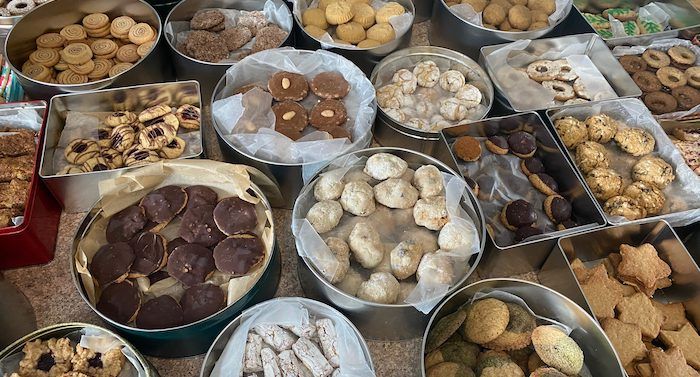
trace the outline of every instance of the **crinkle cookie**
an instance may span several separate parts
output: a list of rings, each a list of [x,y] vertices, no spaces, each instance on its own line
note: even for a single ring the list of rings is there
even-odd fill
[[[671,165],[661,158],[658,157],[646,156],[634,165],[632,171],[632,175],[634,180],[648,183],[661,189],[663,189],[675,179],[674,169]]]
[[[415,75],[410,71],[406,69],[401,69],[396,71],[392,77],[392,82],[400,86],[404,94],[410,94],[414,93],[417,87],[417,79]]]
[[[357,293],[357,297],[364,300],[384,304],[392,304],[396,302],[400,289],[400,284],[392,274],[385,272],[378,272],[370,275],[369,279],[361,284]]]
[[[609,167],[609,162],[606,149],[603,145],[593,141],[585,141],[576,146],[576,151],[575,160],[577,165],[582,172],[586,174],[597,168],[605,168]]]
[[[456,222],[449,222],[440,230],[438,238],[438,244],[441,250],[452,250],[458,248],[471,248],[475,240],[476,236],[473,231],[463,226]]]
[[[588,132],[586,126],[586,124],[573,117],[566,117],[559,119],[554,122],[555,128],[565,146],[569,149],[572,149],[588,139]]]
[[[334,260],[320,260],[314,264],[329,282],[336,284],[344,279],[350,266],[350,249],[347,243],[342,239],[335,237],[329,237],[324,240],[326,244],[335,258]]]
[[[338,225],[343,214],[343,207],[336,201],[330,200],[326,200],[315,203],[308,212],[306,218],[320,235],[333,229]]]
[[[446,255],[441,251],[439,250],[435,252],[424,254],[421,259],[416,272],[416,277],[418,281],[426,281],[432,284],[438,284],[451,285],[454,278],[454,270],[452,258]]]
[[[20,376],[41,377],[49,377],[60,376],[64,373],[72,369],[71,360],[74,354],[74,350],[68,339],[64,338],[57,339],[52,338],[46,341],[37,340],[26,343],[22,349],[24,356],[20,362],[18,372]]]
[[[594,196],[600,200],[606,200],[621,193],[623,188],[623,179],[618,173],[611,169],[605,168],[596,168],[589,172],[589,173],[586,177],[586,181]]]
[[[414,219],[417,225],[422,226],[435,231],[440,230],[449,220],[449,215],[447,211],[445,195],[419,199],[414,206],[413,213]]]
[[[650,153],[654,150],[655,144],[655,139],[650,133],[640,128],[624,128],[618,130],[614,138],[615,141],[622,150],[634,156],[642,156]]]
[[[399,209],[407,209],[413,207],[418,199],[418,191],[406,180],[399,178],[391,178],[377,184],[373,189],[376,201],[390,208]]]
[[[368,216],[374,212],[376,208],[373,189],[367,182],[361,181],[354,181],[346,184],[342,192],[340,199],[340,203],[344,210],[356,216]]]
[[[318,201],[329,200],[335,200],[339,199],[343,191],[344,185],[342,179],[338,179],[335,175],[329,174],[323,174],[319,179],[314,187],[314,196]]]
[[[364,172],[373,178],[381,181],[390,178],[400,178],[405,172],[409,165],[402,159],[394,155],[387,153],[376,153],[368,158],[365,165]]]
[[[386,85],[376,90],[376,94],[377,102],[379,106],[385,109],[399,109],[403,107],[408,103],[408,99],[405,95],[401,85],[395,84],[390,85]]]
[[[442,174],[438,168],[433,165],[423,165],[415,171],[412,180],[413,185],[418,189],[421,198],[426,198],[439,195],[443,193],[444,186]]]
[[[483,96],[482,92],[475,86],[471,84],[467,83],[462,86],[462,87],[458,89],[454,97],[465,102],[471,103],[470,106],[472,105],[476,106],[476,105],[481,103]]]
[[[422,87],[431,88],[435,86],[438,82],[440,77],[440,70],[435,62],[429,60],[428,60],[417,63],[413,70],[413,73],[417,80],[417,84]]]
[[[419,244],[414,241],[401,241],[390,253],[390,260],[391,270],[394,276],[399,279],[405,279],[415,274],[419,264],[423,255],[423,250],[421,249]]]
[[[617,122],[612,118],[605,114],[599,114],[587,118],[585,122],[588,132],[588,139],[601,143],[606,143],[612,140],[617,132]]]
[[[448,70],[440,75],[439,82],[440,87],[445,90],[454,93],[458,92],[458,90],[464,86],[466,81],[464,76],[461,72],[454,70]]]
[[[381,263],[384,256],[384,246],[377,231],[370,225],[364,222],[360,222],[354,226],[349,236],[349,246],[356,260],[365,268],[371,269],[376,267]]]
[[[444,117],[445,119],[453,121],[459,121],[464,120],[468,116],[470,111],[474,106],[475,102],[470,102],[464,101],[454,97],[440,100],[440,115]]]

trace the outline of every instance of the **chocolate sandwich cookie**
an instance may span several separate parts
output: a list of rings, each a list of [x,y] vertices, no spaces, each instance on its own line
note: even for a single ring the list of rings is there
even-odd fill
[[[186,211],[182,218],[179,230],[179,236],[187,242],[201,245],[205,247],[211,247],[217,244],[227,236],[220,231],[215,222],[213,214],[215,207],[210,205],[202,205],[202,206],[191,208]]]
[[[535,157],[524,159],[520,160],[520,167],[523,173],[527,176],[531,175],[545,172],[545,168],[541,160]]]
[[[139,205],[144,209],[147,220],[160,224],[151,230],[157,231],[166,226],[176,215],[180,213],[187,203],[187,195],[184,189],[178,186],[168,185],[157,189],[144,196]]]
[[[562,223],[566,220],[570,219],[572,212],[572,207],[568,200],[558,195],[549,195],[543,203],[543,208],[550,220],[556,224]]]
[[[171,295],[162,295],[146,302],[142,305],[136,317],[135,321],[136,327],[146,329],[162,329],[176,327],[182,325],[184,321],[183,311],[179,303]]]
[[[167,241],[161,234],[150,232],[142,232],[135,237],[131,242],[135,257],[134,261],[131,266],[129,274],[129,278],[145,277],[162,268],[167,262]]]
[[[264,261],[265,253],[263,242],[259,237],[252,233],[240,233],[232,236],[222,241],[214,248],[213,255],[217,269],[223,272],[237,276],[242,276],[246,275],[261,265]]]
[[[237,197],[229,197],[221,200],[216,206],[213,212],[213,218],[218,228],[225,234],[229,236],[237,233],[241,233],[255,230],[258,222],[255,205]]]
[[[96,309],[105,316],[119,323],[126,324],[134,320],[141,306],[141,297],[138,289],[129,279],[122,282],[113,284],[107,287],[101,292],[100,297],[96,305]]]
[[[309,119],[311,126],[320,130],[324,130],[327,128],[335,126],[341,126],[346,123],[348,116],[347,111],[344,105],[340,100],[328,99],[319,102],[314,106],[310,112]]]
[[[508,136],[508,142],[511,152],[515,155],[522,158],[528,158],[533,156],[536,150],[536,140],[534,136],[526,132],[522,131],[518,131]]]
[[[531,225],[537,221],[537,215],[532,205],[526,201],[519,198],[518,200],[512,201],[506,204],[503,208],[500,215],[500,219],[504,226],[513,231],[515,231],[519,228]]]
[[[532,185],[539,191],[546,195],[556,195],[559,189],[556,180],[547,174],[545,173],[538,173],[527,176]]]
[[[108,243],[125,242],[131,240],[134,236],[143,230],[147,222],[144,209],[142,207],[134,205],[126,208],[115,214],[109,219],[106,230],[106,239]]]
[[[515,241],[517,242],[521,242],[526,239],[533,236],[538,235],[543,233],[544,232],[540,229],[536,228],[532,226],[526,226],[518,228],[515,232]]]
[[[93,277],[102,288],[115,282],[122,282],[127,276],[135,257],[135,253],[129,244],[124,242],[119,243],[109,244],[100,247],[92,259],[89,265],[89,271]]]
[[[343,76],[343,75],[337,72],[322,72],[315,76],[312,80],[310,85],[312,92],[320,98],[329,99],[339,99],[344,97],[350,92],[350,86]]]
[[[293,101],[283,101],[272,106],[272,110],[275,115],[275,130],[279,130],[281,128],[289,128],[300,132],[304,130],[308,124],[308,115],[306,109],[298,103]]]
[[[307,96],[309,88],[308,83],[304,76],[299,74],[284,71],[280,71],[272,75],[268,81],[268,90],[275,100],[280,101],[290,100],[293,101],[301,101]]]
[[[215,285],[207,283],[194,286],[186,289],[180,301],[183,310],[185,323],[191,323],[207,317],[221,310],[225,305],[225,296],[223,290],[219,287]]]
[[[218,196],[216,192],[210,188],[206,186],[200,185],[193,185],[185,188],[185,192],[187,193],[188,201],[186,206],[186,210],[192,208],[204,205],[210,205],[215,206],[218,200]]]
[[[494,154],[503,155],[508,154],[509,150],[508,142],[506,138],[502,136],[492,136],[487,138],[487,139],[484,143],[485,147]]]
[[[179,281],[186,286],[192,286],[198,284],[203,283],[207,278],[215,269],[214,259],[212,255],[212,251],[202,246],[193,244],[188,244],[175,248],[168,258],[167,268],[169,275]]]

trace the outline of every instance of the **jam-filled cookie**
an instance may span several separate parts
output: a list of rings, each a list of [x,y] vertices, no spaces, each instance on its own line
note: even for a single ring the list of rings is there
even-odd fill
[[[200,128],[201,118],[200,110],[198,107],[188,104],[186,104],[181,106],[177,109],[175,114],[180,124],[183,128],[196,130]]]
[[[64,156],[69,163],[79,165],[96,156],[99,154],[99,145],[95,141],[87,139],[76,139],[69,143],[64,152]]]
[[[96,352],[87,348],[81,347],[79,344],[76,348],[76,352],[71,361],[73,366],[73,371],[83,373],[89,376],[98,377],[117,377],[121,372],[126,362],[126,358],[122,352],[120,347],[113,348],[105,353]]]
[[[172,141],[164,146],[158,153],[159,156],[164,159],[173,159],[177,158],[182,155],[185,149],[186,145],[185,141],[179,137],[175,137]]]
[[[154,162],[160,161],[160,157],[156,151],[145,149],[139,145],[135,145],[125,151],[123,155],[124,164],[127,166],[139,166],[148,164]]]
[[[142,148],[150,150],[160,150],[166,145],[173,141],[176,135],[176,131],[170,126],[164,123],[158,123],[145,127],[139,134],[139,143]]]
[[[38,340],[27,342],[22,349],[24,356],[20,362],[18,372],[20,376],[60,376],[71,369],[71,365],[70,361],[74,354],[73,348],[67,338],[62,338],[58,339],[52,338],[46,341]]]

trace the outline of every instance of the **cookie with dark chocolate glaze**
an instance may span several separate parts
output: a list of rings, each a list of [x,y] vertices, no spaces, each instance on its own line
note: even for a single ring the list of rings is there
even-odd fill
[[[222,241],[214,248],[213,255],[217,269],[223,272],[236,276],[243,276],[258,268],[264,262],[265,252],[264,245],[261,239],[256,235],[252,233],[244,233],[240,234],[236,234]]]
[[[527,176],[534,174],[543,173],[545,172],[545,168],[541,160],[535,157],[524,159],[520,160],[520,167],[523,173]]]
[[[194,244],[180,246],[173,250],[168,259],[167,268],[169,275],[179,281],[186,286],[193,286],[204,282],[207,278],[216,268],[212,254],[212,251],[202,246]]]
[[[183,310],[177,301],[171,295],[162,295],[146,302],[142,305],[136,317],[135,321],[136,327],[146,329],[162,329],[176,327],[182,325],[184,322]]]
[[[225,305],[225,296],[223,290],[219,287],[215,285],[206,283],[194,286],[186,289],[180,301],[183,310],[185,323],[191,323],[207,317],[221,310]]]
[[[492,136],[488,137],[484,144],[487,150],[491,151],[492,153],[500,155],[504,155],[508,153],[509,149],[508,142],[506,138],[502,136]]]
[[[524,200],[518,199],[519,200],[512,201],[506,204],[503,208],[500,215],[500,219],[504,226],[513,231],[515,231],[519,228],[532,225],[537,221],[537,214],[531,204]]]
[[[107,287],[101,292],[100,297],[96,305],[96,309],[105,316],[119,323],[126,324],[134,320],[141,306],[141,296],[137,287],[128,279],[123,282],[112,284]]]
[[[564,221],[570,219],[572,212],[572,207],[568,200],[558,195],[549,195],[543,203],[543,208],[550,220],[556,224],[562,223]]]
[[[179,236],[187,242],[201,245],[205,247],[210,247],[217,244],[227,236],[219,230],[215,222],[213,214],[215,207],[211,205],[204,205],[197,207],[188,209],[183,216],[181,222],[179,230]]]
[[[521,158],[528,158],[533,156],[537,148],[536,141],[535,137],[527,132],[522,131],[518,131],[508,136],[508,142],[510,150],[513,154]]]
[[[200,206],[205,205],[211,205],[215,206],[218,200],[218,195],[215,191],[210,188],[206,186],[200,185],[192,185],[194,186],[189,186],[184,189],[187,194],[187,201],[186,210],[191,208]]]
[[[185,208],[187,201],[187,194],[184,189],[178,186],[168,185],[157,189],[144,196],[139,204],[144,210],[147,219],[159,225],[151,229],[153,231],[158,231],[163,228],[178,214]]]
[[[554,178],[545,173],[537,173],[529,176],[528,177],[529,180],[534,187],[541,192],[546,195],[556,195],[559,189],[558,184]]]
[[[526,226],[518,228],[515,232],[515,241],[517,242],[521,242],[526,239],[533,236],[538,235],[543,233],[544,232],[540,229],[536,228],[532,226]]]
[[[132,239],[137,234],[143,230],[147,222],[145,212],[142,207],[134,205],[126,208],[110,217],[106,230],[106,238],[108,243],[126,242]]]
[[[123,281],[127,276],[132,265],[135,259],[135,255],[133,250],[129,244],[125,242],[118,242],[120,243],[108,244],[100,247],[90,262],[89,266],[89,270],[92,276],[97,282],[99,286],[104,287],[110,284]]]
[[[134,251],[135,257],[134,261],[130,269],[129,278],[145,277],[162,268],[167,262],[167,241],[161,234],[150,232],[142,232],[135,237],[130,243]]]
[[[216,206],[213,211],[213,215],[214,221],[219,229],[225,234],[229,236],[239,233],[247,232],[255,230],[258,222],[255,204],[246,201],[237,197],[229,197],[221,200]]]
[[[177,237],[167,243],[167,250],[168,254],[172,253],[173,250],[178,247],[189,243],[180,237]]]

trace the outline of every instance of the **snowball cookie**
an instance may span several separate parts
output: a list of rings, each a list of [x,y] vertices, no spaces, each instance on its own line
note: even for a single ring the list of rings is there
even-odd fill
[[[413,207],[418,199],[418,191],[406,180],[398,178],[390,178],[378,184],[373,188],[376,201],[390,208],[399,209],[405,209]]]
[[[349,242],[349,246],[355,258],[364,268],[371,269],[377,267],[381,262],[384,256],[384,246],[377,231],[372,226],[365,222],[360,222],[354,226],[348,238]]]
[[[412,182],[415,172],[413,169],[408,168],[405,173],[401,176],[401,179],[405,180],[408,182]]]
[[[384,304],[392,304],[396,302],[400,289],[400,285],[396,278],[389,273],[383,272],[370,274],[369,280],[362,283],[357,293],[357,297],[363,300]]]
[[[422,226],[435,231],[440,230],[449,220],[449,216],[446,207],[446,201],[445,196],[437,196],[433,197],[419,199],[414,206],[413,213],[414,219],[417,225]]]
[[[334,284],[341,282],[345,277],[348,271],[350,264],[349,255],[350,257],[350,251],[349,247],[345,241],[336,237],[329,237],[324,240],[326,244],[335,258],[335,260],[320,260],[316,262],[316,266],[328,281]]]
[[[338,178],[337,175],[331,174],[323,174],[318,180],[314,188],[314,195],[315,199],[319,201],[328,200],[335,200],[339,199],[343,191],[344,185],[341,179]]]
[[[335,228],[339,223],[343,213],[343,207],[337,201],[327,200],[326,200],[315,203],[308,212],[306,217],[316,231],[320,234],[327,232]]]
[[[420,262],[416,273],[416,277],[419,282],[424,281],[430,284],[442,284],[451,285],[452,283],[454,272],[452,259],[443,252],[439,250],[437,252],[424,254]]]
[[[382,181],[391,178],[400,178],[405,172],[409,165],[402,159],[394,155],[387,153],[377,153],[368,158],[365,165],[364,172],[373,178]]]
[[[413,176],[413,184],[418,190],[421,198],[426,198],[439,195],[443,193],[444,186],[443,183],[443,176],[439,169],[433,165],[424,165],[416,170]]]
[[[415,274],[423,254],[419,244],[414,241],[403,241],[396,246],[390,253],[391,270],[394,276],[399,279],[405,279]]]
[[[342,192],[340,199],[340,203],[345,211],[357,216],[368,216],[374,212],[376,208],[373,191],[372,187],[367,183],[363,181],[354,181],[346,184]]]
[[[453,221],[446,224],[440,231],[438,238],[438,244],[441,250],[451,250],[462,247],[471,249],[472,246],[475,241],[476,235],[473,229],[468,228],[465,226]]]
[[[421,249],[424,253],[428,252],[432,252],[438,250],[437,238],[434,233],[426,229],[422,228],[419,228],[414,230],[408,231],[403,233],[401,237],[401,241],[412,241],[418,244]]]

